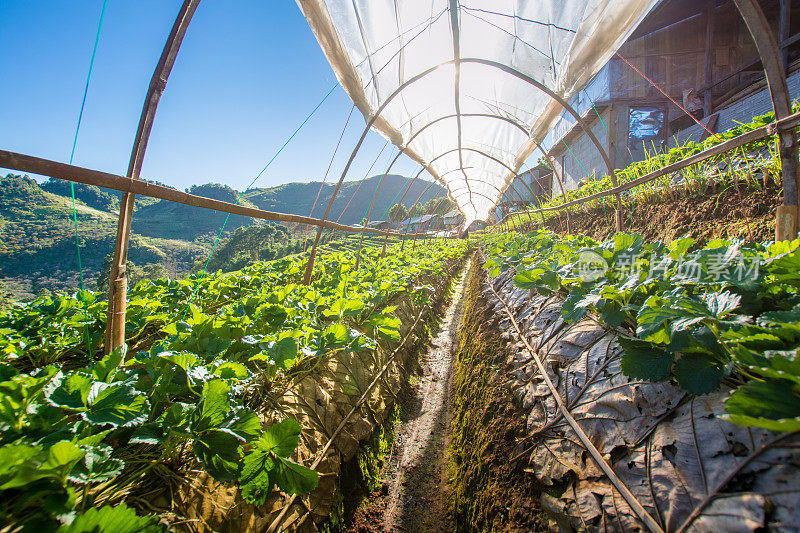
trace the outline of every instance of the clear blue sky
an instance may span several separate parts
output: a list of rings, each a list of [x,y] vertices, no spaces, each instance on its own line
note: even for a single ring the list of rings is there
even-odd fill
[[[306,116],[337,81],[298,7],[290,0],[202,0],[190,26],[157,113],[141,175],[180,188],[213,180],[240,189],[245,188]],[[68,161],[101,8],[103,0],[0,0],[0,148],[62,161]],[[176,0],[109,0],[74,160],[77,165],[124,175],[148,83],[182,1]],[[272,186],[286,182],[321,180],[352,103],[339,87],[254,186]],[[327,181],[336,180],[364,125],[364,119],[356,110]],[[362,179],[386,140],[371,132],[347,180]],[[392,171],[409,176],[420,168],[403,156]],[[397,149],[389,145],[370,175],[382,172]]]

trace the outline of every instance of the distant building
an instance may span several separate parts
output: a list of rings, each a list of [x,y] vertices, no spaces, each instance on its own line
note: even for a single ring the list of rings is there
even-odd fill
[[[462,214],[458,209],[455,209],[441,216],[442,224],[443,227],[448,229],[456,227],[460,227],[465,222],[465,218]]]
[[[759,56],[752,38],[732,0],[662,0],[643,21],[620,50],[582,91],[572,98],[570,102],[606,150],[614,167],[620,169],[645,158],[645,152],[665,149],[690,140],[700,141],[710,134],[643,77],[646,76],[713,132],[721,132],[773,110]],[[603,177],[608,171],[598,151],[571,115],[565,112],[544,143],[564,180],[567,190],[576,188],[589,177]],[[779,20],[785,15],[790,22],[779,37],[787,61],[788,83],[792,98],[800,97],[800,1],[760,0],[760,4],[775,33],[779,35]],[[556,180],[551,184],[554,195],[562,194]]]
[[[385,230],[389,229],[391,224],[389,221],[381,220],[378,220],[374,221],[370,221],[367,225],[368,228],[371,228]]]
[[[499,220],[509,213],[525,209],[531,205],[537,205],[546,201],[551,195],[553,175],[552,169],[539,165],[519,174],[505,191],[502,198],[495,207],[494,214],[495,218]]]
[[[479,220],[475,219],[477,220],[472,221],[468,227],[467,230],[468,232],[479,231],[485,229],[487,226],[486,222]]]
[[[400,222],[398,229],[404,233],[417,233],[431,228],[428,226],[435,226],[436,219],[439,219],[439,215],[425,215],[418,217],[413,217]]]

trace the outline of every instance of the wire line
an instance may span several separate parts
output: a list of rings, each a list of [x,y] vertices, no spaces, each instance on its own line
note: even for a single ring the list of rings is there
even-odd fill
[[[253,179],[248,186],[237,198],[234,204],[238,204],[243,197],[253,186],[290,142],[310,119],[339,85],[338,81],[327,93],[295,130],[277,151],[257,175]],[[190,297],[187,302],[183,315],[184,319],[189,309],[191,303],[198,291],[202,280],[205,276],[209,262],[215,251],[221,238],[223,232],[230,217],[230,213],[227,213],[226,217],[216,238],[202,270],[200,276]]]
[[[85,320],[86,320],[85,329],[89,361],[93,366],[93,361],[91,343],[88,321],[89,318],[88,307],[86,300],[78,226],[75,189],[74,182],[70,181],[70,185],[73,216],[75,235],[75,242],[79,274],[79,283],[81,299],[83,303]],[[98,47],[108,0],[104,0],[97,29],[84,89],[78,118],[69,159],[69,165],[73,163],[74,156],[85,106],[92,73]]]

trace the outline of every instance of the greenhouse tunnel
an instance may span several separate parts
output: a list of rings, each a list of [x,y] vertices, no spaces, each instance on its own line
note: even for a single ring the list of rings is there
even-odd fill
[[[78,286],[0,305],[0,424],[0,531],[132,532],[137,531],[800,531],[800,244],[798,217],[800,99],[800,3],[781,0],[295,0],[338,82],[269,161],[265,170],[338,87],[353,102],[329,163],[311,210],[283,212],[248,196],[263,170],[244,191],[218,197],[193,188],[184,192],[140,176],[159,102],[193,18],[210,1],[184,0],[147,89],[125,176],[0,149],[0,167],[69,183]],[[142,197],[225,217],[203,245],[200,261],[183,275],[135,277],[129,253],[141,253],[134,220]],[[78,185],[118,194],[113,250],[102,267],[105,287],[85,288],[79,212],[90,208],[76,193]],[[367,175],[390,148],[388,166],[354,186],[348,180],[371,132],[385,140]],[[361,223],[341,221],[354,199],[363,197]],[[390,173],[407,158],[420,168],[410,179]],[[360,132],[354,147],[341,143],[351,122]],[[97,51],[107,0],[103,4],[91,66]],[[261,239],[269,240],[269,259],[260,256]],[[333,166],[340,147],[346,164]],[[249,238],[246,254],[234,246]],[[239,219],[254,223],[225,229]]]

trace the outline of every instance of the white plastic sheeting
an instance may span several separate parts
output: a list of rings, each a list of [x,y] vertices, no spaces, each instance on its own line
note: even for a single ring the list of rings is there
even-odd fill
[[[449,187],[450,195],[465,215],[467,225],[474,219],[485,219],[515,174],[555,123],[564,108],[544,92],[516,74],[531,77],[568,101],[599,71],[659,0],[422,0],[297,0],[341,84],[368,121],[381,111],[372,126]],[[474,58],[498,64],[478,63]]]

